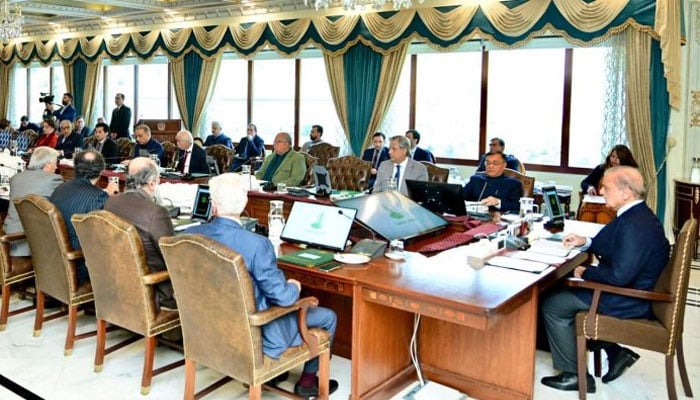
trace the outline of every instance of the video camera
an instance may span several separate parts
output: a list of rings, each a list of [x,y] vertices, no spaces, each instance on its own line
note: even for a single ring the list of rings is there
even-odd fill
[[[53,94],[49,93],[40,92],[41,97],[39,98],[39,102],[42,103],[53,103],[55,98],[55,97]]]

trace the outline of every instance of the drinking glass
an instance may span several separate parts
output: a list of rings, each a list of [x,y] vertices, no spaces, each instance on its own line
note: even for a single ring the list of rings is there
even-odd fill
[[[287,188],[286,183],[277,183],[277,192],[282,194],[287,193]]]
[[[119,188],[119,176],[109,176],[108,179],[109,184],[116,184],[116,187]],[[118,188],[117,190],[119,190]]]

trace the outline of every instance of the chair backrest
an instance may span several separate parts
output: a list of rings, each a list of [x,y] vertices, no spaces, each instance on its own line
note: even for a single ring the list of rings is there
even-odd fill
[[[333,158],[337,158],[339,155],[340,148],[332,145],[328,143],[320,143],[309,148],[308,153],[313,156],[319,159],[318,164],[322,166],[326,166],[329,159]]]
[[[97,144],[97,138],[93,135],[94,136],[90,136],[84,139],[83,144],[84,148],[95,148]]]
[[[160,246],[167,266],[177,299],[183,335],[186,358],[205,365],[242,382],[252,382],[255,370],[262,367],[263,360],[261,328],[249,325],[249,316],[257,311],[252,280],[241,255],[220,243],[200,235],[178,235],[173,237],[164,237],[160,239]]]
[[[162,166],[169,167],[175,168],[175,163],[179,149],[175,143],[169,141],[165,141],[161,143],[164,150],[163,162]]]
[[[17,134],[16,138],[18,142],[18,151],[25,151],[30,148],[34,146],[34,143],[39,136],[37,132],[31,129],[26,130]]]
[[[301,185],[305,186],[314,185],[314,179],[312,171],[312,167],[316,165],[320,165],[318,158],[314,157],[307,153],[301,152],[301,154],[305,157],[307,172],[305,177],[302,181]]]
[[[142,280],[143,276],[149,273],[143,244],[136,228],[125,220],[106,210],[97,210],[87,214],[76,214],[71,218],[79,238],[90,276],[93,290],[97,317],[137,333],[146,334],[155,321],[156,313],[154,288],[150,285],[145,285]]]
[[[36,278],[36,286],[43,292],[69,305],[71,294],[77,290],[77,277],[73,261],[68,260],[67,253],[72,250],[65,223],[61,213],[52,203],[42,196],[34,194],[29,195],[13,200],[24,229],[31,252]]]
[[[447,182],[449,175],[449,169],[445,168],[438,167],[438,166],[430,162],[426,161],[419,161],[426,166],[428,174],[428,180],[431,182],[440,182],[444,183]]]
[[[207,155],[206,156],[206,161],[209,172],[210,175],[215,176],[219,175],[220,173],[219,167],[217,161],[213,156]]]
[[[134,143],[129,139],[124,137],[120,137],[115,140],[118,148],[120,158],[123,160],[130,159],[133,152]]]
[[[331,181],[332,189],[345,190],[361,191],[366,190],[371,173],[372,164],[353,155],[350,155],[328,160],[328,169]]]
[[[220,144],[207,146],[206,151],[207,155],[211,156],[215,159],[220,173],[227,172],[230,170],[231,166],[234,156],[234,151],[225,146]]]
[[[676,348],[676,344],[683,332],[683,325],[691,263],[695,253],[695,244],[697,236],[697,220],[691,218],[685,222],[676,240],[669,262],[660,275],[653,291],[672,294],[673,302],[652,302],[652,310],[655,316],[670,332],[666,355],[674,355]]]
[[[510,169],[506,168],[503,174],[507,176],[512,177],[520,181],[522,185],[523,193],[523,197],[532,197],[534,188],[535,178],[533,177],[522,174],[520,172]]]

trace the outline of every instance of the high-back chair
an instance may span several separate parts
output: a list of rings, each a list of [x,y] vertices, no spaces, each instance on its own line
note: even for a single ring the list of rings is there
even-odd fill
[[[29,281],[34,278],[34,272],[31,257],[15,256],[10,256],[10,243],[17,240],[25,239],[25,234],[21,232],[10,234],[4,234],[0,225],[0,283],[2,286],[2,302],[0,312],[0,331],[5,331],[9,316],[16,315],[34,309],[34,306],[28,306],[9,311],[12,286],[24,282]]]
[[[95,331],[75,336],[77,316],[79,306],[93,301],[93,293],[89,280],[78,286],[76,263],[83,258],[82,251],[72,249],[64,220],[60,211],[49,201],[40,195],[32,194],[14,200],[15,205],[24,229],[31,252],[35,275],[37,304],[34,328],[34,336],[40,336],[43,322],[66,315],[66,312],[58,312],[44,318],[44,308],[45,294],[69,306],[67,315],[69,320],[65,344],[64,355],[72,355],[75,340],[96,335]]]
[[[694,248],[696,239],[697,220],[691,219],[686,221],[678,236],[670,260],[657,281],[653,291],[646,291],[619,287],[588,281],[567,281],[570,286],[587,288],[593,290],[593,298],[590,310],[576,314],[576,324],[578,365],[579,399],[585,399],[587,387],[586,376],[587,370],[586,343],[588,339],[599,340],[629,345],[647,350],[665,354],[666,379],[668,398],[672,400],[677,399],[673,366],[675,355],[686,397],[693,397],[685,364],[682,341],[683,328],[691,262],[695,252]],[[598,305],[602,292],[610,293],[643,299],[652,302],[652,311],[655,319],[640,318],[636,319],[621,319],[598,313]]]
[[[318,165],[323,165],[319,163],[318,158],[314,157],[307,153],[301,152],[301,153],[305,158],[306,166],[307,170],[306,175],[301,184],[303,186],[309,186],[314,184],[314,179],[312,171],[313,166]]]
[[[327,166],[328,161],[332,158],[337,158],[339,155],[340,148],[324,142],[325,143],[320,143],[309,148],[308,153],[312,156],[318,158],[318,165]]]
[[[179,149],[175,143],[168,141],[160,143],[163,147],[164,151],[163,161],[162,166],[167,167],[175,168],[175,166]]]
[[[96,148],[98,142],[97,138],[95,135],[84,138],[83,143],[83,147],[86,149],[92,148]]]
[[[523,197],[532,197],[534,188],[535,178],[530,176],[525,175],[517,171],[511,169],[505,168],[503,174],[506,176],[512,177],[520,181],[522,186],[523,192]]]
[[[128,138],[124,137],[120,137],[115,140],[117,145],[120,159],[123,160],[130,159],[132,155],[135,144]]]
[[[438,167],[438,166],[430,162],[426,161],[419,161],[427,168],[428,176],[428,180],[431,182],[440,182],[444,183],[448,181],[449,173],[449,169],[445,168]]]
[[[184,343],[186,366],[185,399],[195,399],[195,364],[201,364],[249,385],[249,399],[260,399],[263,383],[315,357],[320,355],[319,384],[321,398],[328,398],[329,389],[330,337],[326,330],[306,327],[306,311],[308,307],[317,305],[318,301],[312,297],[303,298],[290,307],[275,306],[261,312],[257,312],[253,283],[242,256],[222,244],[199,235],[179,235],[174,237],[164,237],[160,239],[160,246],[170,273],[180,312]],[[296,311],[300,312],[298,320],[303,342],[301,346],[288,348],[277,360],[263,355],[261,327],[273,320]],[[222,383],[218,382],[213,385],[217,387]]]
[[[223,173],[228,172],[231,168],[232,163],[234,156],[234,151],[225,146],[220,144],[217,144],[206,147],[206,154],[213,157],[216,161],[218,168],[218,172]]]
[[[331,185],[333,189],[343,190],[362,191],[366,190],[371,173],[372,164],[353,155],[348,155],[337,158],[331,158],[328,162],[328,170],[331,181]]]
[[[75,214],[71,219],[74,225],[83,250],[90,275],[94,293],[97,322],[97,345],[95,355],[95,372],[102,371],[105,354],[124,346],[119,344],[105,350],[106,330],[107,323],[121,327],[145,337],[146,341],[141,387],[141,394],[149,394],[152,377],[184,364],[182,360],[157,369],[153,369],[157,335],[179,327],[180,323],[178,312],[159,310],[156,305],[155,294],[153,286],[168,279],[167,270],[151,273],[147,263],[143,244],[136,228],[128,222],[108,211],[98,210],[87,214]],[[105,244],[109,244],[109,251],[105,251]]]

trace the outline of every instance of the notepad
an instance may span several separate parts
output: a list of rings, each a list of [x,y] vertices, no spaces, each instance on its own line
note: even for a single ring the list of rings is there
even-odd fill
[[[565,262],[566,258],[562,257],[539,253],[528,251],[516,251],[508,255],[509,257],[517,259],[535,261],[544,263],[549,264],[553,264],[557,265]]]
[[[545,240],[538,240],[533,243],[528,251],[552,256],[561,257],[567,257],[571,250],[568,248],[564,247],[562,243],[560,242]]]
[[[488,265],[500,267],[535,273],[539,273],[549,267],[549,264],[544,263],[535,261],[525,260],[518,259],[504,256],[497,256],[488,260]]]

